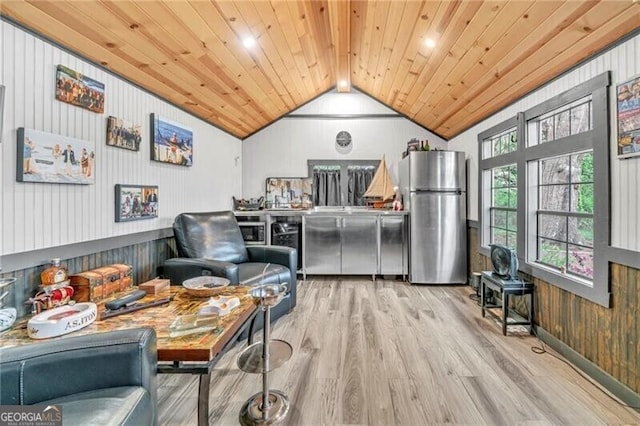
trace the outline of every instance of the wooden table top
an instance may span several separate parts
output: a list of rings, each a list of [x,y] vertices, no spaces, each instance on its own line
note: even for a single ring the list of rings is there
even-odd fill
[[[241,305],[225,316],[220,317],[220,325],[224,330],[218,334],[211,332],[193,334],[173,338],[169,336],[169,327],[178,315],[191,314],[197,313],[198,309],[208,302],[209,298],[194,297],[186,293],[185,288],[178,286],[171,286],[169,290],[155,295],[149,295],[137,302],[141,303],[148,302],[171,295],[175,297],[170,303],[152,307],[94,322],[83,329],[51,339],[62,339],[73,336],[85,335],[116,330],[121,330],[142,327],[151,327],[155,329],[157,336],[158,361],[210,361],[220,352],[237,331],[252,315],[258,308],[248,294],[249,287],[243,286],[230,286],[220,295],[231,296],[239,296]],[[12,329],[0,335],[0,342],[2,347],[30,344],[36,344],[50,339],[32,339],[28,337],[26,325],[29,317],[15,324]],[[99,311],[104,308],[99,304]]]

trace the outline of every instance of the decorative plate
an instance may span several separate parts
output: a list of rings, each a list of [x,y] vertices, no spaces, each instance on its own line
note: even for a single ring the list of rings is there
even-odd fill
[[[199,277],[192,278],[183,282],[183,286],[190,295],[197,297],[208,297],[215,296],[221,293],[231,282],[227,279],[222,277],[210,276],[201,276]]]

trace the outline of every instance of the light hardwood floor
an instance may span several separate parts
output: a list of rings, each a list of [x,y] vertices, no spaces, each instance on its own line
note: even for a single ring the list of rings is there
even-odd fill
[[[558,424],[573,425],[621,424],[640,424],[640,413],[621,406],[565,364],[547,354],[539,355],[531,351],[531,346],[541,346],[540,342],[524,330],[503,337],[498,323],[489,318],[482,318],[479,305],[468,297],[474,292],[469,286],[414,286],[398,281],[364,278],[312,277],[298,285],[298,305],[292,313],[278,320],[272,329],[272,337],[287,340],[294,348],[293,356],[285,365],[271,374],[271,388],[282,390],[290,397],[292,408],[284,424],[297,425],[426,425],[446,423],[472,425]],[[236,367],[236,358],[247,342],[240,342],[218,362],[211,380],[210,425],[237,425],[241,405],[261,388],[261,376],[243,373]],[[185,375],[159,375],[159,425],[196,425],[197,377]]]

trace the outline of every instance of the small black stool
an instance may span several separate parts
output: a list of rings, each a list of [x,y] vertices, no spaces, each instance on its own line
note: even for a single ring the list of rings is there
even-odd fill
[[[482,314],[484,318],[486,312],[502,321],[502,331],[505,336],[507,332],[507,326],[514,325],[528,325],[530,333],[532,334],[534,305],[534,286],[532,282],[520,279],[510,280],[505,280],[489,271],[483,271],[480,283],[480,295]],[[512,321],[508,321],[510,313],[522,317],[514,311],[509,309],[509,296],[528,296],[527,304],[528,312],[528,317],[524,320],[519,320],[511,317]],[[501,294],[502,304],[487,304],[487,288]],[[501,318],[491,311],[490,308],[502,308],[502,314]]]

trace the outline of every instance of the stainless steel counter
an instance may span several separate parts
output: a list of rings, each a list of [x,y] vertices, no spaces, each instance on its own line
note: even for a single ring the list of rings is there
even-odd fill
[[[400,275],[405,276],[408,272],[408,212],[356,207],[317,207],[309,210],[275,209],[252,211],[234,211],[239,221],[245,220],[264,222],[267,231],[266,244],[272,244],[271,230],[273,225],[279,222],[293,222],[299,224],[302,238],[299,249],[302,253],[302,272],[305,278],[307,274],[355,274],[370,275],[375,279],[375,275]]]
[[[297,216],[320,215],[328,215],[332,216],[339,215],[373,215],[396,216],[404,216],[408,215],[408,211],[398,211],[378,209],[368,208],[357,208],[325,207],[315,207],[317,208],[303,210],[301,209],[270,209],[254,211],[234,211],[235,216]]]

